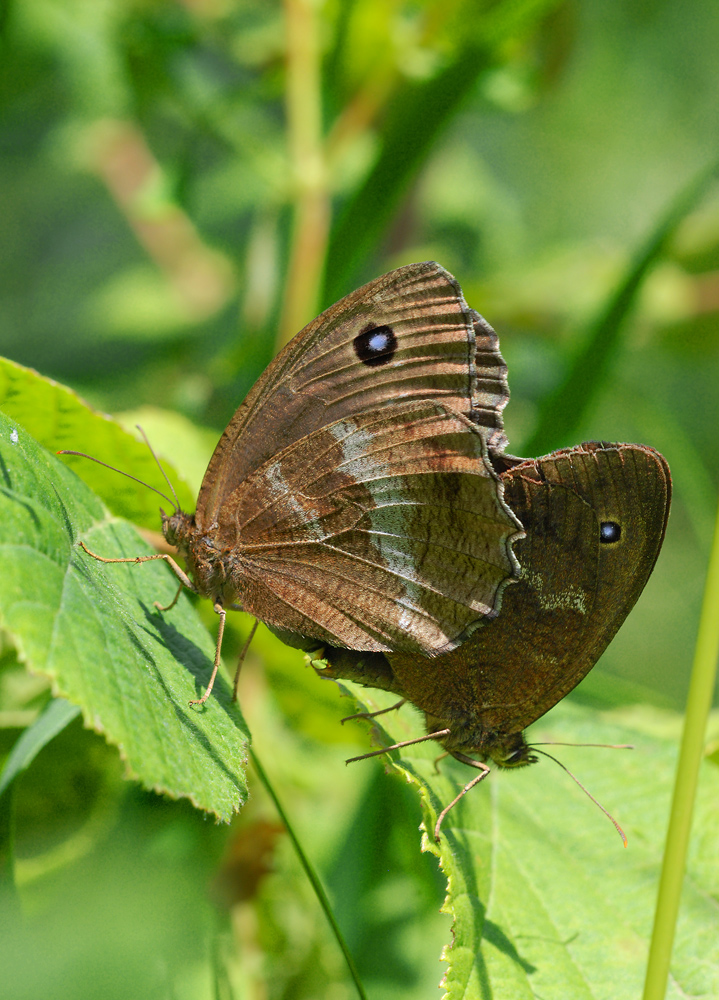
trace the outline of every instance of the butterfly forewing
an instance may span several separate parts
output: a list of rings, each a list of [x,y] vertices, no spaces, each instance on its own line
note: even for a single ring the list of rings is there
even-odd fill
[[[498,337],[490,325],[475,311],[471,309],[475,338],[475,368],[477,381],[471,418],[473,422],[486,429],[487,447],[491,454],[497,454],[503,452],[508,442],[504,432],[502,412],[509,398],[507,379],[507,368],[499,349]]]
[[[501,411],[508,397],[505,367],[494,332],[466,303],[455,279],[433,261],[402,267],[367,284],[328,309],[296,336],[263,374],[223,434],[208,468],[198,500],[196,519],[200,528],[213,524],[224,502],[249,474],[278,452],[329,423],[399,401],[436,400],[486,428],[496,447],[503,446]]]

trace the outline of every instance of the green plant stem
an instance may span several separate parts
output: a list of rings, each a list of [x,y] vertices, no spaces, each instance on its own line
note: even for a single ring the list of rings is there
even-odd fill
[[[312,0],[285,0],[287,63],[286,103],[289,151],[295,189],[292,242],[277,347],[281,348],[316,313],[327,248],[330,212],[322,133],[320,52],[317,4]]]
[[[657,901],[643,1000],[662,1000],[665,996],[684,873],[700,764],[703,756],[706,726],[714,691],[719,653],[719,513],[718,509],[699,626],[671,811]]]
[[[265,789],[272,800],[292,842],[301,864],[324,912],[339,946],[344,956],[348,969],[356,987],[360,1000],[367,1000],[365,991],[347,944],[337,923],[329,901],[318,875],[304,851],[296,834],[254,750],[250,748],[250,753],[253,765],[258,776]]]

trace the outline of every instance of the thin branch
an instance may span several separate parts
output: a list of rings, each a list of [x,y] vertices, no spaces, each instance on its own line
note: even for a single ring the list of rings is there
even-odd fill
[[[261,782],[274,804],[280,818],[285,827],[294,847],[300,862],[323,910],[345,959],[351,977],[355,984],[359,1000],[368,1000],[352,956],[336,920],[329,901],[318,875],[301,845],[299,840],[254,750],[250,748],[250,753],[254,768]]]

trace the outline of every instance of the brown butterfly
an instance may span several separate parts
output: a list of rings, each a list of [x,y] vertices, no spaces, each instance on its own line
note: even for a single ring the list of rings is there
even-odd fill
[[[482,771],[457,797],[486,776],[489,770],[482,761],[491,760],[504,769],[537,761],[522,732],[557,703],[585,677],[614,636],[638,598],[654,567],[664,536],[672,494],[668,464],[658,452],[641,445],[588,443],[529,461],[496,454],[506,501],[525,528],[526,536],[515,545],[522,569],[520,582],[505,591],[500,615],[479,628],[461,647],[429,661],[401,651],[384,655],[324,650],[328,668],[319,672],[325,676],[350,679],[394,692],[424,712],[427,730],[453,757]],[[436,838],[443,818],[454,802],[441,813],[435,829]]]
[[[205,475],[194,515],[162,513],[164,535],[187,560],[189,577],[166,554],[125,561],[166,558],[183,585],[213,600],[221,621],[216,660],[217,667],[226,607],[241,607],[296,644],[315,648],[321,643],[366,651],[407,651],[427,657],[454,648],[486,619],[497,613],[504,586],[519,575],[511,543],[521,535],[521,526],[503,499],[501,481],[487,453],[504,447],[501,412],[508,398],[506,370],[494,331],[467,305],[455,278],[433,261],[402,267],[365,285],[328,309],[299,333],[264,372],[223,433]]]

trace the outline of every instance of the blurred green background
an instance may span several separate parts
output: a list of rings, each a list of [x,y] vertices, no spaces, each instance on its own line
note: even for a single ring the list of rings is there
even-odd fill
[[[196,489],[218,435],[277,348],[323,307],[377,274],[413,260],[436,259],[456,275],[468,300],[499,332],[513,396],[505,413],[512,453],[532,454],[589,439],[643,442],[664,452],[674,473],[675,496],[667,539],[658,566],[638,606],[577,697],[592,700],[599,686],[616,700],[681,709],[686,692],[719,479],[719,185],[707,184],[652,260],[627,317],[574,382],[574,402],[548,426],[542,415],[650,236],[690,183],[718,158],[719,6],[673,0],[501,1],[261,0],[6,0],[2,7],[2,116],[0,170],[0,353],[75,388],[90,403],[132,425],[139,415],[151,438]],[[184,804],[166,802],[125,782],[117,753],[76,721],[41,753],[21,782],[16,799],[18,884],[29,923],[7,997],[63,996],[307,998],[352,996],[337,950],[273,811],[257,786],[249,806],[229,828],[215,826]],[[255,642],[243,680],[243,708],[259,751],[322,873],[371,998],[433,996],[450,921],[438,914],[444,887],[433,858],[418,853],[419,805],[412,790],[371,763],[346,773],[342,759],[367,743],[366,730],[337,724],[351,708],[265,632]],[[9,647],[0,664],[0,749],[6,753],[49,695],[43,680],[26,676]],[[248,627],[237,615],[226,648],[229,663]]]

